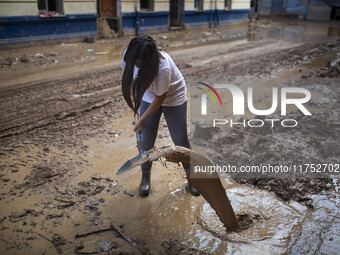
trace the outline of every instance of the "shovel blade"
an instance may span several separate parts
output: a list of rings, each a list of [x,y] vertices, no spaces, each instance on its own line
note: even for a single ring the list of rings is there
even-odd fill
[[[143,155],[140,154],[138,155],[132,159],[127,161],[116,173],[116,175],[119,175],[134,168],[135,167],[143,163],[144,163],[145,159],[144,159]]]

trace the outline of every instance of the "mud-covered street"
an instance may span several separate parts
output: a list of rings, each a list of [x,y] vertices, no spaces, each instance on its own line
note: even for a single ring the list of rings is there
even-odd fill
[[[203,196],[194,197],[190,194],[184,171],[180,165],[169,162],[155,162],[152,170],[150,196],[142,198],[138,194],[141,172],[139,167],[119,176],[115,174],[121,165],[138,154],[133,126],[134,117],[121,95],[121,59],[123,51],[132,37],[99,41],[93,43],[72,43],[0,50],[0,226],[0,254],[7,254],[337,254],[340,246],[340,232],[338,179],[240,179],[222,178],[222,182],[243,228],[240,232],[227,232]],[[260,132],[248,128],[243,131],[232,130],[223,137],[212,136],[200,140],[194,137],[195,130],[189,129],[194,149],[201,151],[207,139],[230,156],[230,163],[234,165],[267,162],[276,163],[292,162],[304,163],[314,161],[325,163],[340,163],[340,121],[340,22],[319,22],[273,18],[253,20],[214,29],[197,29],[151,34],[160,46],[170,54],[185,78],[188,89],[195,88],[198,82],[215,83],[221,82],[232,83],[241,87],[252,86],[256,92],[255,101],[267,103],[267,88],[287,86],[303,87],[312,91],[312,98],[308,105],[313,113],[312,117],[296,115],[299,120],[298,130],[288,131],[279,128]],[[161,147],[172,143],[165,121],[162,116],[156,147]],[[214,161],[218,161],[220,155],[207,151],[207,155]]]

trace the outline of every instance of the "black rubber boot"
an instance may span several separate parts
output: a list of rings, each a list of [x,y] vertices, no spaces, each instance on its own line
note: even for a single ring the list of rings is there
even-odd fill
[[[200,194],[200,193],[189,181],[189,187],[190,191],[193,196],[199,196]],[[182,164],[187,176],[191,175],[190,174],[190,164]]]
[[[141,165],[142,173],[142,177],[141,182],[139,188],[139,192],[140,196],[148,196],[150,192],[150,178],[151,172],[152,162],[146,162]]]

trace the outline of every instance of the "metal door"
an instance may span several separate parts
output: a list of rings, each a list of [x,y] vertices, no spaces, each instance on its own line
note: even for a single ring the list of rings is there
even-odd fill
[[[117,17],[117,0],[99,0],[99,16],[102,17]]]
[[[170,27],[180,27],[184,26],[184,0],[170,0]]]

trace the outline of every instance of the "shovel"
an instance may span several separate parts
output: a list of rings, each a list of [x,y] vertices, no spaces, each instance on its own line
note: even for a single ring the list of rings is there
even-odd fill
[[[148,153],[152,150],[145,151],[142,146],[141,139],[141,134],[139,130],[136,131],[137,146],[139,153],[138,155],[131,159],[127,161],[126,162],[116,173],[116,175],[119,175],[132,169],[137,166],[142,164],[147,161],[147,157]]]

